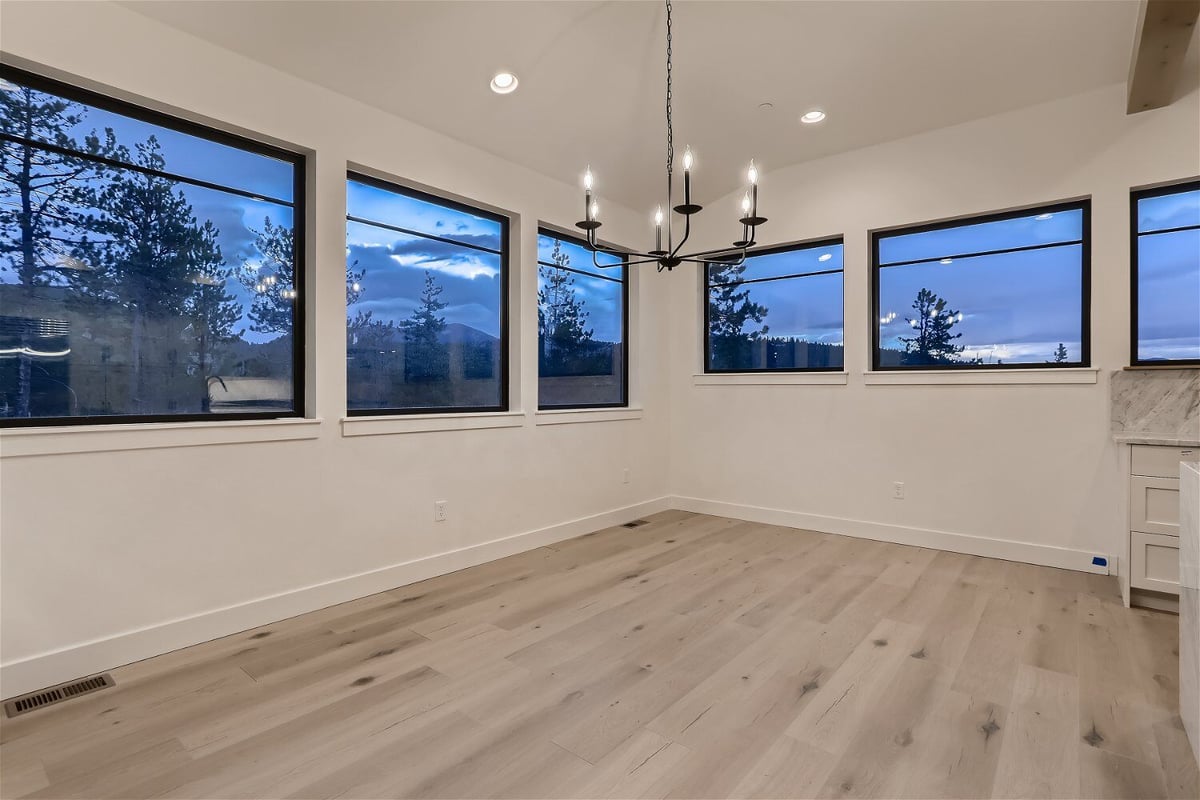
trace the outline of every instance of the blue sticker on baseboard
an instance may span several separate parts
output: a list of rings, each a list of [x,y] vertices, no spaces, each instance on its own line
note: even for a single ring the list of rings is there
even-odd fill
[[[1107,558],[1097,556],[1092,559],[1092,565],[1103,567],[1107,567],[1108,563]]]

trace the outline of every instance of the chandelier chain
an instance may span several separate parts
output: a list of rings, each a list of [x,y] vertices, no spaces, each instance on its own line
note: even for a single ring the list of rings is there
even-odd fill
[[[674,151],[673,138],[672,93],[672,7],[671,0],[666,0],[666,115],[667,137],[667,152],[666,165],[669,182],[673,172]]]

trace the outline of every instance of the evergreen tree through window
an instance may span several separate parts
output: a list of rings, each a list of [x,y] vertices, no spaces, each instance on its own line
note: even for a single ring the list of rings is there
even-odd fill
[[[627,293],[625,257],[611,253],[592,254],[580,241],[543,228],[539,233],[538,260],[539,408],[577,408],[627,406],[627,375],[626,342]]]
[[[347,182],[347,402],[350,415],[505,410],[507,403],[505,367],[506,332],[504,300],[506,296],[507,222],[506,218],[352,172]]]
[[[705,302],[706,372],[765,372],[834,371],[844,369],[843,283],[843,246],[841,238],[752,251],[742,263],[711,263],[705,272]]]
[[[1089,365],[1089,200],[880,232],[872,234],[875,320],[874,370],[1034,367],[1077,367]]]
[[[303,157],[153,112],[4,66],[0,81],[0,424],[23,425],[289,416],[302,414],[302,271],[296,246],[303,217]]]

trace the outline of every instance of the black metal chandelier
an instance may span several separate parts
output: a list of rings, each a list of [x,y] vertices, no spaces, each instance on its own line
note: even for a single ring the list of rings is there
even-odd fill
[[[683,237],[675,243],[671,214],[666,216],[666,247],[663,246],[663,208],[659,206],[655,214],[655,249],[632,253],[632,260],[623,263],[627,266],[656,263],[658,271],[670,270],[683,263],[707,264],[713,262],[734,266],[744,262],[748,249],[754,246],[756,228],[768,220],[758,215],[758,172],[752,159],[747,174],[748,186],[741,205],[742,236],[728,248],[680,254],[690,235],[692,217],[702,210],[702,206],[691,201],[691,173],[693,157],[690,147],[686,148],[683,158],[683,203],[672,207],[674,184],[674,154],[672,103],[672,0],[666,0],[666,147],[667,207],[684,218]],[[575,225],[586,233],[587,248],[592,252],[594,266],[601,268],[616,266],[597,263],[597,254],[630,255],[625,252],[598,243],[596,232],[601,226],[598,204],[593,193],[593,177],[589,164],[584,177],[585,199],[585,218]]]

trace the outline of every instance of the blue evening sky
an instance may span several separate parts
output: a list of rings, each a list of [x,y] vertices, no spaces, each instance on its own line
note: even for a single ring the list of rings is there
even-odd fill
[[[741,277],[746,282],[770,277],[781,279],[745,284],[743,289],[750,292],[750,300],[766,307],[768,311],[762,324],[768,326],[768,336],[800,339],[834,345],[842,345],[844,341],[843,300],[843,275],[839,272],[823,275],[813,273],[843,269],[843,247],[840,243],[749,257]],[[720,268],[712,266],[709,273],[717,281]],[[746,326],[747,331],[757,330],[761,325],[753,323]]]
[[[354,221],[347,222],[347,260],[355,270],[365,270],[360,298],[350,312],[371,311],[375,320],[399,323],[411,316],[418,306],[427,270],[443,290],[439,299],[448,305],[440,312],[447,322],[469,326],[496,337],[500,335],[502,284],[502,260],[498,252],[485,252],[453,243],[461,242],[499,251],[503,225],[498,221],[350,179],[347,183],[347,210],[349,215],[452,240],[448,242]]]
[[[1171,358],[1200,359],[1200,228],[1138,236],[1138,270],[1139,274],[1138,315],[1139,359]],[[1200,225],[1200,190],[1139,199],[1137,213],[1139,233]]]
[[[593,253],[580,245],[566,239],[559,239],[562,253],[568,257],[565,266],[589,274],[585,275],[572,273],[574,293],[589,314],[586,325],[592,331],[594,341],[615,342],[621,341],[623,330],[622,270],[619,266],[604,270],[603,266],[621,264],[622,258],[606,254],[597,254],[593,263]],[[552,257],[555,237],[540,234],[538,238],[538,261],[544,265],[553,264]],[[546,284],[539,271],[539,290]],[[596,268],[595,263],[601,264],[603,268]]]
[[[948,310],[962,313],[962,319],[952,330],[963,335],[954,344],[965,347],[962,359],[980,358],[986,363],[1040,363],[1051,361],[1059,343],[1065,345],[1070,362],[1081,359],[1082,245],[1069,244],[1012,253],[949,259],[962,254],[1074,241],[1083,238],[1083,211],[1073,210],[1044,214],[1035,213],[1018,218],[881,238],[879,244],[881,264],[928,258],[922,263],[880,269],[880,340],[882,348],[905,349],[899,338],[912,336],[913,303],[920,289],[929,289],[946,301]]]
[[[162,146],[160,151],[166,162],[166,171],[289,201],[293,196],[292,166],[287,162],[214,142],[82,104],[77,104],[69,111],[82,115],[82,120],[70,132],[81,146],[85,135],[95,132],[102,136],[104,128],[112,128],[118,143],[129,148],[131,160],[137,159],[135,145],[154,135]],[[260,262],[260,255],[255,245],[255,230],[261,230],[268,216],[273,223],[291,227],[293,220],[292,206],[178,182],[175,189],[183,192],[199,224],[210,219],[219,231],[218,240],[226,266],[240,271],[244,264],[255,268]],[[254,294],[235,279],[226,282],[226,289],[243,304],[243,313],[247,313]],[[249,318],[244,318],[235,328],[243,330],[243,339],[253,342],[268,341],[276,336],[251,332]],[[2,269],[0,283],[14,283],[18,279],[14,273]],[[59,278],[60,282],[69,280],[69,272]]]

